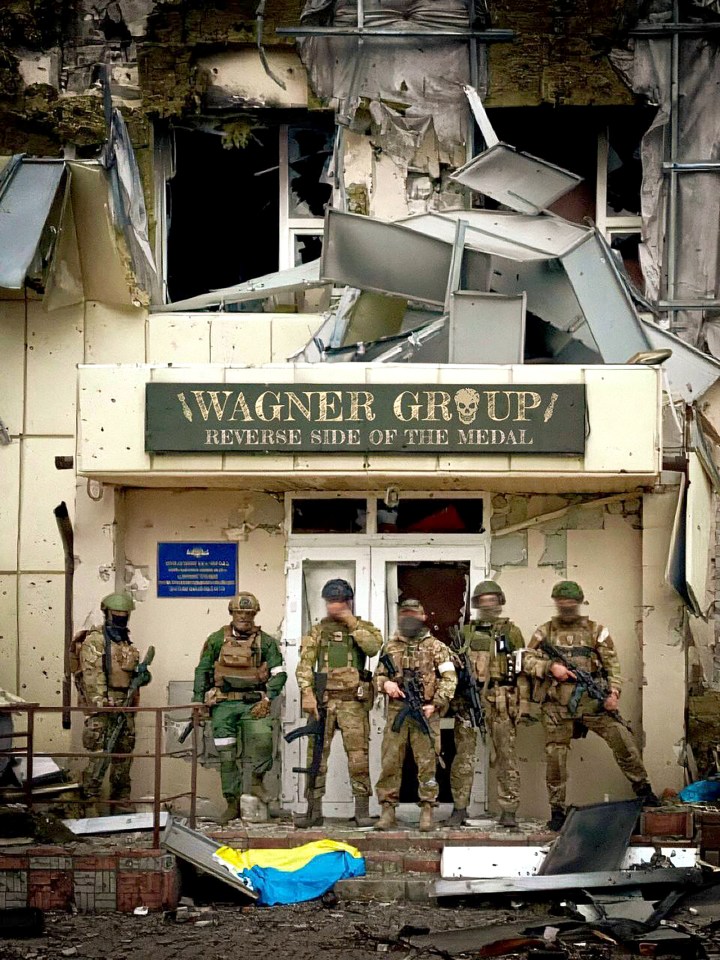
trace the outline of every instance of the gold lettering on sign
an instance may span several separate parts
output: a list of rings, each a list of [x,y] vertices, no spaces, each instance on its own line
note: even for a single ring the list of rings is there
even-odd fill
[[[425,419],[431,422],[441,418],[436,415],[436,411],[439,411],[442,419],[446,421],[450,421],[452,417],[449,409],[449,405],[451,400],[450,394],[444,391],[424,391],[427,398],[427,410]]]
[[[531,410],[537,408],[540,404],[542,399],[539,393],[532,391],[517,391],[517,414],[516,421],[527,421],[529,418],[525,415],[527,410]]]
[[[301,415],[308,421],[312,420],[311,405],[312,392],[305,392],[307,406],[301,401],[297,394],[289,390],[286,394],[288,405],[286,421],[294,421],[292,414],[294,406]]]
[[[253,419],[244,395],[244,392],[240,391],[238,394],[232,414],[229,419],[233,421],[240,419],[247,422]],[[238,417],[238,413],[240,413],[241,417]]]
[[[347,419],[350,421],[358,421],[362,419],[360,412],[364,412],[364,419],[372,422],[375,418],[375,413],[371,408],[374,398],[373,394],[368,391],[358,391],[352,390],[348,392],[350,400],[350,411]]]
[[[506,420],[510,417],[510,391],[484,391],[488,398],[488,417],[494,421],[499,422]],[[497,402],[497,398],[499,394],[504,394],[505,398],[505,416],[498,415]]]
[[[255,405],[255,413],[257,418],[266,422],[276,420],[280,420],[282,415],[282,406],[280,403],[280,396],[277,392],[271,391],[265,391],[258,396]],[[270,404],[269,413],[266,404],[266,398],[274,398],[275,402]]]
[[[224,399],[221,405],[219,398],[220,391],[207,391],[211,402],[211,408],[206,403],[204,397],[205,390],[193,390],[192,392],[204,421],[207,421],[212,407],[218,421],[222,421],[229,398],[234,391],[228,390],[222,391]]]
[[[341,391],[324,391],[319,393],[319,402],[318,421],[325,422],[343,422],[342,407],[342,395]],[[340,401],[340,409],[338,412],[337,405]]]
[[[412,420],[418,420],[420,414],[421,406],[418,401],[418,394],[407,391],[402,391],[396,397],[393,406],[394,413],[398,420],[405,422]],[[408,407],[408,401],[404,398],[409,398],[411,402]]]

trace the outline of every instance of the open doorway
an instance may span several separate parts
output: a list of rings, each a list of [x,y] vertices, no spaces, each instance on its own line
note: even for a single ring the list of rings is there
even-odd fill
[[[449,644],[449,629],[465,621],[470,573],[470,562],[444,562],[418,561],[397,564],[397,577],[398,599],[416,598],[423,604],[427,617],[427,625],[432,634],[444,642]],[[452,803],[449,772],[455,755],[455,748],[452,724],[445,722],[441,728],[442,752],[446,768],[438,767],[439,803]],[[408,753],[404,762],[400,794],[400,803],[414,803],[418,802],[417,781],[417,767],[412,756]]]

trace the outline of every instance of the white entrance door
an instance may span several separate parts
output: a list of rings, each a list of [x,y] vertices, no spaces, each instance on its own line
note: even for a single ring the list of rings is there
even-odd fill
[[[355,611],[358,616],[369,619],[388,637],[395,629],[398,592],[398,566],[404,563],[462,563],[468,566],[471,585],[485,578],[488,566],[487,545],[483,542],[468,543],[468,538],[464,537],[430,545],[409,544],[406,538],[385,537],[373,543],[349,546],[293,546],[289,548],[286,575],[285,657],[288,674],[282,734],[306,722],[301,713],[295,675],[301,638],[324,614],[324,604],[320,595],[323,584],[329,579],[339,577],[348,580],[355,590]],[[325,816],[349,818],[354,812],[346,761],[340,737],[336,736],[331,751],[324,808]],[[293,767],[306,766],[307,739],[303,738],[288,745],[282,739],[282,794],[284,806],[295,811],[305,810],[304,776],[293,772]],[[385,721],[385,705],[378,699],[370,715],[370,760],[371,782],[374,786],[380,772],[381,744]],[[485,751],[478,751],[470,811],[477,813],[485,809],[487,788]],[[370,811],[378,812],[377,800],[373,795]],[[452,728],[453,719],[445,719],[442,727]],[[416,812],[414,808],[400,812],[410,817]],[[375,657],[369,666],[373,670],[377,661]]]

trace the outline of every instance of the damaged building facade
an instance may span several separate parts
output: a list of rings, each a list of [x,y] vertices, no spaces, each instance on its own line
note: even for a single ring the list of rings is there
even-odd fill
[[[716,737],[715,579],[718,407],[718,106],[708,92],[717,69],[717,4],[564,5],[351,0],[203,5],[141,0],[79,1],[65,23],[16,0],[0,19],[0,241],[1,443],[0,686],[41,704],[62,703],[66,572],[53,508],[65,500],[73,522],[73,629],[93,622],[101,596],[120,588],[136,597],[131,630],[138,646],[157,648],[146,704],[186,704],[203,639],[227,620],[227,593],[236,587],[258,595],[262,627],[279,638],[290,678],[277,713],[278,790],[286,809],[303,808],[299,745],[280,745],[301,714],[294,673],[301,636],[321,614],[320,588],[332,576],[353,582],[358,613],[391,632],[398,596],[421,595],[438,636],[468,614],[469,585],[496,577],[526,638],[551,614],[550,589],[564,576],[583,583],[590,616],[607,624],[616,640],[625,679],[622,709],[642,743],[652,784],[660,792],[708,770]],[[604,744],[589,737],[572,750],[570,800],[578,803],[629,794]],[[545,816],[542,729],[535,723],[519,731],[523,815]],[[326,813],[347,816],[352,805],[343,756],[332,756]],[[39,719],[43,748],[62,751],[80,739],[52,716]],[[471,809],[481,811],[495,794],[487,755],[478,756]],[[372,711],[371,777],[378,776],[382,707]],[[211,805],[220,799],[211,757],[198,786]],[[150,776],[136,763],[135,796],[151,792]],[[174,760],[164,774],[171,788],[188,776]],[[452,719],[446,719],[442,745],[452,757]]]

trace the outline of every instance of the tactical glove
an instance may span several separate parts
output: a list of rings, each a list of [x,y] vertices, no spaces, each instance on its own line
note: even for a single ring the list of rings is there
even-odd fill
[[[264,698],[253,706],[250,711],[250,716],[254,719],[263,719],[269,716],[270,713],[271,703],[267,697],[262,697]]]

